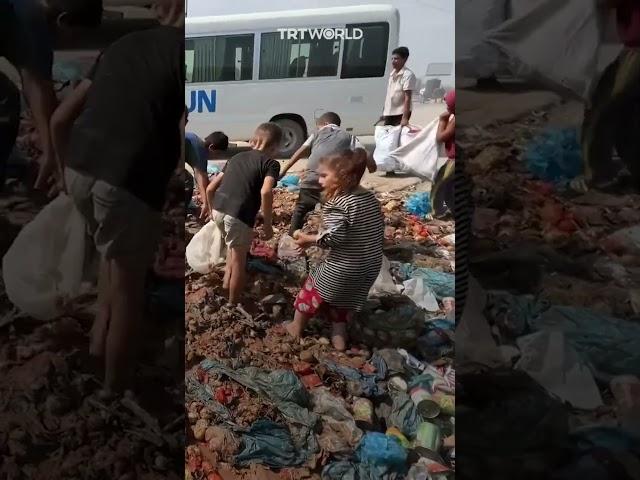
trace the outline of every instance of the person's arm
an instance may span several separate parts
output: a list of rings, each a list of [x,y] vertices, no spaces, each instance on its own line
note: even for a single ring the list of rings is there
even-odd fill
[[[296,164],[300,159],[307,155],[310,149],[310,143],[308,139],[293,155],[290,160],[287,161],[283,167],[280,174],[280,178],[284,177],[292,166]]]
[[[207,192],[209,181],[207,171],[203,172],[200,168],[194,168],[194,175],[197,185],[200,197],[202,204],[200,216],[200,219],[205,219],[208,215],[210,210]]]
[[[296,241],[300,248],[306,248],[314,244],[322,248],[334,248],[338,247],[346,242],[348,238],[348,224],[346,212],[338,207],[329,205],[325,205],[323,212],[323,221],[326,227],[325,231],[319,234],[311,235],[300,232],[295,232]]]
[[[448,118],[444,119],[441,117],[436,135],[436,141],[440,143],[446,142],[454,138],[455,134],[455,117],[450,120]]]
[[[57,163],[57,167],[60,173],[64,170],[66,151],[72,126],[84,108],[88,93],[92,83],[90,79],[83,79],[73,91],[65,98],[52,115],[50,124],[52,145]]]
[[[52,142],[50,127],[51,118],[56,107],[57,103],[52,80],[45,78],[33,73],[28,69],[21,69],[20,72],[22,80],[23,92],[27,102],[32,112],[35,125],[41,144],[43,157],[35,187],[37,189],[42,188],[48,180],[56,165],[55,153]]]
[[[268,240],[273,237],[272,220],[273,222],[273,189],[275,188],[277,181],[277,175],[275,176],[267,176],[264,181],[261,191],[261,206],[263,221],[264,240]]]
[[[402,127],[409,125],[409,116],[411,112],[412,92],[411,90],[405,90],[404,93],[403,114],[401,122]]]
[[[354,136],[353,135],[352,150],[360,148],[367,151],[367,162],[367,168],[370,173],[373,173],[377,171],[377,164],[376,164],[372,153],[366,150],[361,142],[358,137]]]
[[[214,178],[209,184],[206,188],[206,192],[207,204],[210,209],[212,209],[214,201],[215,194],[217,190],[220,186],[225,172],[220,172],[222,173],[217,174]]]

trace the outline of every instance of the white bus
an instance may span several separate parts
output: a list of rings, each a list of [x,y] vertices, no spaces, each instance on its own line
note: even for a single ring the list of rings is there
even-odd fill
[[[185,99],[190,112],[188,129],[201,136],[220,129],[235,141],[247,141],[251,136],[256,126],[265,121],[277,122],[283,129],[284,137],[281,156],[290,156],[302,143],[315,127],[315,119],[324,112],[334,111],[342,117],[342,126],[356,135],[371,135],[374,130],[374,124],[382,113],[389,73],[391,51],[398,46],[399,28],[399,14],[396,8],[385,5],[356,6],[220,16],[187,18],[185,53],[187,76]],[[337,39],[318,38],[310,39],[310,31],[291,39],[277,29],[317,29],[326,28],[346,29],[347,35]]]

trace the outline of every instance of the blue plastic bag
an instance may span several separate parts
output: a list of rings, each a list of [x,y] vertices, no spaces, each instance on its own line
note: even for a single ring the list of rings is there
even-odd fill
[[[377,432],[367,432],[356,449],[356,457],[360,463],[367,465],[378,465],[401,469],[405,469],[407,458],[407,452],[397,438]]]
[[[581,150],[577,129],[569,128],[568,129],[550,130],[544,132],[535,138],[527,147],[523,157],[529,171],[542,180],[560,184],[564,184],[582,173],[583,165]]]
[[[430,201],[430,194],[427,192],[418,192],[409,197],[405,202],[405,208],[407,212],[413,215],[420,217],[424,217],[430,213],[432,209]]]
[[[431,288],[439,300],[448,297],[455,297],[455,275],[426,268],[416,268],[410,264],[402,264],[400,267],[400,273],[402,277],[407,279],[412,278],[422,278],[425,284]]]
[[[290,174],[285,176],[278,182],[277,186],[281,188],[286,188],[290,191],[295,191],[299,190],[299,186],[300,178],[296,175]]]
[[[215,165],[208,165],[207,168],[207,174],[211,176],[211,175],[215,175],[219,173],[221,171],[219,167]]]

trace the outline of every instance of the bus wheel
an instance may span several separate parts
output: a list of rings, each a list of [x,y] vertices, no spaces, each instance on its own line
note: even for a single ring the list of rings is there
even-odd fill
[[[283,134],[281,149],[278,155],[283,158],[290,158],[295,152],[304,142],[306,140],[303,127],[297,121],[286,118],[274,120],[277,125],[281,127]]]

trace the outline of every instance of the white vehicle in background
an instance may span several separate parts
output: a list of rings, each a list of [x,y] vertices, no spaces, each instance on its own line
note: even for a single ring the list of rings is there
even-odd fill
[[[187,18],[185,52],[186,74],[185,100],[190,112],[189,129],[202,137],[216,130],[224,131],[232,140],[243,141],[250,139],[256,127],[262,122],[273,121],[282,127],[284,134],[281,156],[291,156],[315,127],[315,121],[323,112],[334,111],[342,117],[342,126],[355,135],[371,135],[374,131],[374,125],[382,113],[390,68],[390,52],[399,45],[399,14],[396,8],[385,5],[364,5],[358,6],[247,14]],[[294,39],[287,34],[281,34],[280,29],[323,29],[346,29],[347,35],[342,38],[328,39],[329,35],[311,37],[312,33],[308,31]],[[361,29],[362,39],[351,39],[361,34],[353,35],[354,29]]]

